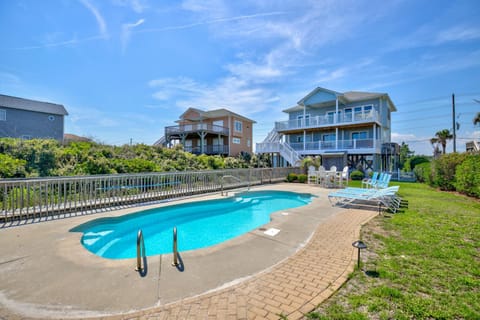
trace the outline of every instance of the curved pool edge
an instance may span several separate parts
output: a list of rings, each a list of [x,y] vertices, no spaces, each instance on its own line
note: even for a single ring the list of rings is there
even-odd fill
[[[318,225],[339,210],[330,206],[326,197],[327,190],[305,185],[280,184],[266,186],[259,189],[299,190],[298,192],[310,190],[319,196],[309,205],[301,208],[307,208],[306,220],[294,219],[296,209],[289,210],[290,215],[284,216],[277,212],[272,214],[273,220],[266,226],[280,228],[281,232],[274,238],[270,238],[258,230],[214,247],[181,253],[185,266],[184,272],[180,272],[171,266],[171,255],[165,255],[148,260],[149,270],[146,277],[141,278],[133,270],[136,259],[116,260],[104,259],[89,253],[82,254],[79,248],[78,234],[72,233],[68,234],[68,230],[82,221],[98,218],[98,215],[86,216],[49,222],[45,224],[31,225],[22,230],[20,237],[25,237],[35,229],[38,247],[47,248],[53,242],[50,250],[43,252],[41,257],[34,250],[30,252],[26,249],[17,253],[32,256],[24,264],[23,276],[12,274],[12,281],[16,280],[16,288],[23,300],[34,305],[51,318],[65,317],[65,311],[49,308],[55,305],[66,305],[72,307],[70,316],[77,314],[74,310],[101,311],[114,314],[146,309],[200,294],[215,289],[247,276],[254,276],[266,269],[286,259],[299,250]],[[113,216],[123,214],[137,208],[131,208],[118,212],[109,212],[105,215]],[[42,297],[34,295],[35,290],[43,290],[46,294]],[[35,284],[39,279],[51,285],[47,287]],[[196,201],[199,197],[195,197],[184,201]],[[218,197],[220,195],[210,195],[205,198]],[[29,316],[36,316],[43,314],[37,312]],[[52,261],[56,272],[52,272]],[[94,291],[98,291],[98,295],[92,296]],[[14,250],[6,253],[12,255]],[[57,279],[65,279],[61,283]],[[142,292],[141,298],[137,292]]]

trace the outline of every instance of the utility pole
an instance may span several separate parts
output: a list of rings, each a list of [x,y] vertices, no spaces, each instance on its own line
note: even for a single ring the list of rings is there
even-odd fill
[[[453,132],[453,151],[455,154],[456,150],[456,133],[455,108],[455,96],[452,92],[452,114]]]

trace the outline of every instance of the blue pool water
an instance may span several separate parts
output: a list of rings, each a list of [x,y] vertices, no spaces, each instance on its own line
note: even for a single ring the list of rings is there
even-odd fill
[[[115,218],[100,218],[79,226],[70,231],[83,232],[81,242],[86,249],[99,256],[113,259],[132,258],[136,257],[136,239],[138,230],[142,229],[144,237],[146,255],[149,256],[172,252],[173,240],[173,227],[177,226],[178,250],[182,251],[198,249],[218,244],[248,232],[270,221],[270,214],[276,211],[302,206],[311,202],[312,195],[281,191],[254,191],[223,199],[203,201],[181,204],[146,210]]]

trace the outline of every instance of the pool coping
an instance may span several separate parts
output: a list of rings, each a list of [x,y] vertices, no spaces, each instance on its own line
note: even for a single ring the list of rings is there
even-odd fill
[[[282,231],[272,239],[257,230],[223,244],[210,248],[180,254],[186,265],[183,272],[171,267],[171,255],[163,255],[148,261],[150,272],[146,277],[140,277],[133,271],[135,259],[115,260],[102,259],[85,250],[72,254],[72,250],[78,247],[81,234],[65,234],[65,229],[99,217],[125,214],[139,208],[134,208],[29,225],[3,230],[0,234],[1,244],[10,240],[11,245],[0,248],[1,257],[6,257],[0,264],[0,282],[5,283],[0,292],[1,316],[8,319],[17,317],[68,318],[105,317],[136,319],[146,316],[183,319],[187,316],[197,317],[201,315],[222,318],[229,316],[236,319],[260,317],[267,318],[285,314],[291,319],[299,318],[301,314],[312,309],[341,285],[353,269],[354,251],[350,244],[358,238],[361,225],[377,214],[373,211],[331,208],[326,196],[329,191],[316,186],[293,184],[277,184],[255,188],[255,190],[285,190],[311,193],[319,196],[309,206],[286,210],[289,214],[274,213],[268,227],[277,227]],[[113,308],[106,312],[98,312],[106,306],[128,306],[120,310]],[[52,302],[43,305],[39,302],[45,294]],[[76,290],[81,295],[75,299],[66,297]],[[88,296],[89,289],[95,288],[95,293]],[[219,198],[218,194],[201,198]],[[184,199],[170,203],[181,203],[191,199]],[[50,244],[52,250],[45,251],[46,244]],[[40,278],[44,286],[35,284]],[[27,299],[22,292],[30,292]],[[85,283],[94,279],[94,285]]]

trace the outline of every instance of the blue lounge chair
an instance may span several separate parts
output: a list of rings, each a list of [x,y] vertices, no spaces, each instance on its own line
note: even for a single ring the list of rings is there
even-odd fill
[[[401,204],[401,199],[396,195],[399,189],[398,185],[393,187],[389,187],[382,189],[349,188],[330,193],[328,198],[332,206],[339,205],[343,206],[357,203],[361,205],[369,204],[382,205],[388,208],[395,213],[399,208]]]
[[[379,173],[378,172],[374,172],[371,178],[364,178],[362,181],[362,187],[366,187],[367,188],[371,186],[372,181],[376,181],[378,178]]]

